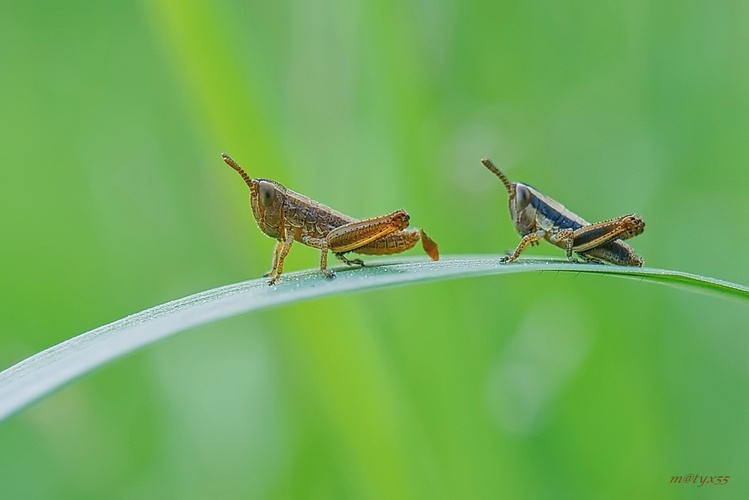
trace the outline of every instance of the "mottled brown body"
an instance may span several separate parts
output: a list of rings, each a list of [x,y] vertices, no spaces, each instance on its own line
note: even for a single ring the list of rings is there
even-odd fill
[[[626,266],[643,266],[643,259],[623,240],[639,235],[644,231],[645,223],[639,216],[632,214],[592,224],[565,208],[562,204],[540,192],[531,186],[519,182],[511,183],[502,172],[497,169],[489,159],[483,159],[484,166],[499,177],[509,194],[509,209],[515,228],[523,238],[512,254],[501,259],[501,262],[511,262],[517,259],[527,245],[535,245],[543,239],[565,250],[568,258],[571,262],[577,262],[572,253],[576,253],[587,262],[604,263]]]
[[[439,259],[438,245],[419,229],[406,229],[409,224],[409,214],[404,210],[399,210],[383,216],[360,220],[351,217],[289,189],[271,179],[251,178],[229,155],[222,154],[224,161],[238,172],[250,188],[250,203],[253,214],[262,232],[278,240],[274,250],[272,268],[266,275],[271,277],[270,284],[277,282],[282,273],[284,260],[294,240],[321,250],[320,269],[326,277],[334,277],[333,272],[326,267],[328,249],[347,265],[365,265],[360,259],[350,260],[344,256],[349,252],[374,255],[398,253],[412,248],[420,240],[425,251],[434,261]]]

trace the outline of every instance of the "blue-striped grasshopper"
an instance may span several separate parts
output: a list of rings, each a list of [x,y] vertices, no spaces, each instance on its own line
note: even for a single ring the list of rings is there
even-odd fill
[[[526,246],[538,244],[543,239],[565,250],[569,262],[579,262],[573,255],[573,251],[586,262],[599,263],[607,263],[623,266],[643,266],[643,259],[624,240],[642,234],[646,223],[638,216],[631,214],[592,224],[567,209],[563,205],[527,184],[516,182],[512,182],[487,159],[482,159],[483,165],[500,179],[509,194],[509,210],[515,227],[522,239],[512,254],[502,258],[500,262],[511,262],[517,259]]]
[[[228,154],[222,154],[223,161],[238,172],[250,189],[250,203],[253,215],[262,232],[278,241],[274,249],[271,270],[263,276],[271,277],[269,284],[277,283],[282,273],[284,261],[295,240],[321,251],[320,269],[325,277],[331,278],[335,275],[327,266],[328,250],[332,251],[336,257],[348,265],[364,266],[362,259],[349,259],[344,255],[350,252],[372,255],[394,254],[410,249],[420,240],[424,250],[432,260],[439,260],[438,246],[422,229],[408,229],[410,216],[403,208],[382,216],[359,220],[344,214],[285,187],[276,181],[260,178],[251,178]]]

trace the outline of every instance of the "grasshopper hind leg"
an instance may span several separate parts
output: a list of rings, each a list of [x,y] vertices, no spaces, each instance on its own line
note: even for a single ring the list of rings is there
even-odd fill
[[[364,261],[358,258],[354,259],[348,259],[344,253],[335,253],[335,256],[344,263],[349,266],[366,267]]]
[[[592,256],[587,253],[577,253],[578,256],[582,259],[584,263],[597,264],[602,265],[606,263],[603,260],[596,258]]]

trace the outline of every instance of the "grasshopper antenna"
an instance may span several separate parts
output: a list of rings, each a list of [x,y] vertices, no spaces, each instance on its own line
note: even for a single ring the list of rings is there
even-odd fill
[[[222,157],[225,162],[231,167],[239,173],[247,185],[252,189],[252,180],[242,167],[227,154],[222,152]]]
[[[482,159],[481,161],[484,166],[498,177],[502,182],[510,195],[513,195],[513,190],[512,185],[506,176],[498,169],[494,165],[489,159]]]

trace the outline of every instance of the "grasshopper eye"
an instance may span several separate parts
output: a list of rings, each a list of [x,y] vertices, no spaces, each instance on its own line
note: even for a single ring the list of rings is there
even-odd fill
[[[518,182],[515,187],[515,203],[518,210],[521,210],[530,204],[532,199],[533,194],[528,187]]]
[[[261,181],[258,188],[260,201],[264,206],[268,206],[272,204],[276,197],[276,189],[274,185],[268,182]]]

